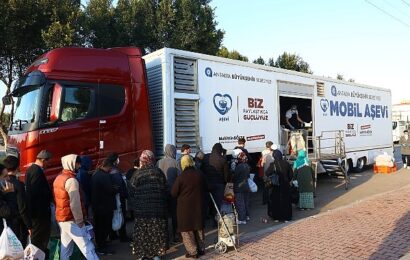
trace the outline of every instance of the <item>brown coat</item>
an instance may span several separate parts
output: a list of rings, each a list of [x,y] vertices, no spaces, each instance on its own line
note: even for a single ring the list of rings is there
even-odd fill
[[[201,230],[204,228],[203,211],[204,208],[203,203],[203,199],[206,188],[205,180],[201,172],[192,167],[191,167],[184,170],[180,176],[178,176],[174,184],[171,192],[172,196],[177,198],[177,226],[178,232],[184,232]]]
[[[401,154],[404,155],[410,155],[410,137],[406,140],[404,136],[401,136],[399,142],[399,143],[401,147]]]

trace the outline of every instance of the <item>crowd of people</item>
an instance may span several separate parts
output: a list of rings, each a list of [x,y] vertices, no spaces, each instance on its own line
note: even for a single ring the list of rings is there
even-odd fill
[[[100,255],[110,255],[116,253],[110,249],[108,241],[118,239],[122,242],[129,242],[136,259],[159,258],[165,254],[171,243],[183,242],[187,258],[196,258],[205,254],[205,224],[208,218],[217,226],[217,211],[211,200],[211,196],[220,210],[224,202],[227,183],[233,183],[234,201],[238,215],[238,224],[244,225],[251,220],[249,179],[256,168],[260,166],[260,174],[256,174],[262,181],[264,201],[267,205],[267,213],[275,221],[290,221],[292,217],[292,187],[299,186],[299,209],[309,209],[314,207],[313,194],[313,174],[304,150],[299,151],[297,159],[292,167],[284,158],[280,150],[271,142],[267,142],[258,164],[245,148],[245,139],[240,137],[229,161],[227,152],[220,143],[216,143],[208,155],[199,150],[192,158],[190,145],[183,145],[178,159],[176,147],[171,144],[165,146],[163,158],[157,161],[152,151],[146,150],[134,161],[134,167],[126,172],[119,168],[119,154],[112,153],[100,163],[95,171],[91,170],[92,162],[89,157],[70,154],[61,158],[62,170],[50,187],[44,172],[51,155],[48,151],[44,150],[39,153],[36,160],[27,170],[24,183],[18,180],[19,159],[8,155],[0,167],[0,217],[5,219],[23,245],[27,244],[28,234],[32,243],[48,255],[47,246],[50,238],[52,213],[59,227],[61,244],[60,259],[69,259],[75,243],[86,259],[98,259]],[[124,218],[130,210],[134,219],[134,227],[131,238],[127,236],[126,221],[123,221],[120,230],[113,230],[113,219],[116,210],[120,210]],[[95,234],[95,246],[90,238],[87,227],[92,222]],[[55,213],[52,209],[55,204]]]

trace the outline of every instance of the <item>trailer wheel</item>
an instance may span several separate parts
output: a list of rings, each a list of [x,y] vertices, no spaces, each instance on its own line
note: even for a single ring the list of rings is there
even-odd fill
[[[223,242],[221,241],[216,244],[215,245],[215,251],[220,254],[224,254],[227,250],[227,245]]]
[[[351,172],[353,168],[353,164],[351,159],[347,159],[347,168],[345,170],[345,161],[346,159],[345,159],[341,162],[341,166],[346,173],[350,173]]]
[[[358,159],[357,162],[356,166],[354,170],[355,170],[355,172],[359,173],[363,171],[365,167],[366,163],[366,158],[364,157],[362,157]]]

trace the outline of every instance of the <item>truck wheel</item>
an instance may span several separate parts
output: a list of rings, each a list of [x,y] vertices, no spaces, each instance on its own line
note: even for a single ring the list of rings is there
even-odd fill
[[[355,172],[359,173],[363,171],[366,164],[366,158],[364,157],[360,158],[357,161],[357,162],[356,166],[354,170],[355,170]]]
[[[345,170],[345,161],[346,159],[344,159],[341,163],[341,167],[342,167],[344,171],[348,173],[352,171],[353,167],[353,164],[351,159],[347,159],[347,168]]]

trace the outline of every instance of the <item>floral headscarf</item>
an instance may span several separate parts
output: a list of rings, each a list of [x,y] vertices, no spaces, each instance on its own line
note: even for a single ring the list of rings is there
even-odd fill
[[[140,167],[143,168],[153,167],[155,164],[155,157],[152,151],[148,150],[144,150],[141,155],[139,159],[140,161]]]
[[[240,152],[237,157],[238,163],[246,163],[248,162],[248,158],[246,154],[244,152]]]

